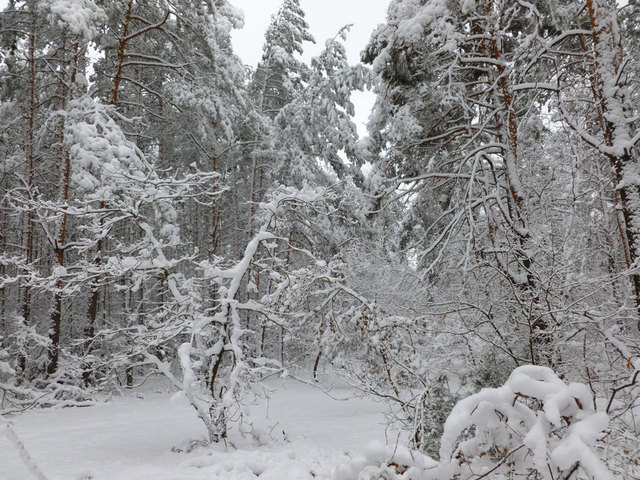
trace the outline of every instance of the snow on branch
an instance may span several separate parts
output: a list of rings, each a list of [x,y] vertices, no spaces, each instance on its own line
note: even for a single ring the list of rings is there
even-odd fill
[[[470,478],[485,478],[486,474],[518,470],[522,473],[536,471],[539,478],[550,479],[563,478],[568,472],[580,469],[590,478],[613,479],[612,475],[603,462],[599,459],[596,448],[602,432],[607,428],[609,419],[606,413],[596,411],[591,391],[586,385],[579,383],[565,383],[550,368],[531,365],[516,367],[503,387],[485,389],[460,401],[453,409],[444,426],[444,431],[441,441],[440,456],[443,463],[438,470],[439,474],[457,475],[463,473],[471,474]]]

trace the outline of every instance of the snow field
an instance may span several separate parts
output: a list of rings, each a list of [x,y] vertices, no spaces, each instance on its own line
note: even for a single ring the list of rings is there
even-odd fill
[[[353,392],[345,387],[334,388],[331,392],[333,399],[312,386],[290,380],[269,382],[264,388],[268,390],[269,399],[260,399],[251,409],[254,425],[260,431],[270,434],[271,440],[261,446],[247,440],[232,439],[236,449],[218,446],[189,448],[190,444],[205,437],[204,427],[183,397],[168,393],[146,393],[143,398],[127,397],[90,407],[32,411],[11,419],[12,427],[37,465],[49,480],[246,480],[258,478],[266,480],[344,479],[355,473],[368,457],[382,455],[385,432],[384,406],[369,399],[352,398]],[[0,436],[0,480],[30,480],[36,477],[28,471],[14,446],[6,436]],[[356,452],[369,451],[367,456]]]

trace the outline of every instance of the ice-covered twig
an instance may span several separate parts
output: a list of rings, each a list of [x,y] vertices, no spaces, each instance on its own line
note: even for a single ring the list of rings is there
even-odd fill
[[[618,351],[625,359],[628,363],[628,367],[636,371],[640,371],[640,356],[631,354],[626,345],[619,339],[616,336],[619,327],[614,327],[602,332],[607,339]]]

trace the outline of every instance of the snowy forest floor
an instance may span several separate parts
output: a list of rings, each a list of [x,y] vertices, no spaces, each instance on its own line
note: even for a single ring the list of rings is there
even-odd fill
[[[386,429],[385,406],[370,399],[358,398],[350,387],[333,385],[330,389],[330,396],[307,384],[289,379],[270,381],[264,386],[270,390],[269,399],[260,399],[251,409],[254,426],[265,432],[271,432],[271,439],[262,446],[249,440],[234,441],[235,448],[224,449],[220,446],[188,448],[195,440],[204,440],[205,428],[185,400],[156,386],[89,407],[30,411],[10,419],[13,429],[47,480],[201,480],[243,480],[248,479],[273,480],[338,479],[355,477],[365,455],[370,458],[384,443],[395,444],[398,438]],[[36,477],[29,472],[6,434],[0,437],[0,480],[28,480]]]

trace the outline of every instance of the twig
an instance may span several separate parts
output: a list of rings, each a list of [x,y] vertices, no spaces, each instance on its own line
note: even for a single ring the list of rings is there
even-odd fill
[[[486,478],[492,473],[504,464],[510,456],[525,446],[524,444],[523,444],[507,453],[500,462],[499,462],[491,469],[484,474],[476,478],[476,480],[480,480],[484,478]]]
[[[630,383],[624,385],[616,388],[612,390],[612,394],[609,401],[608,405],[606,409],[606,413],[609,414],[613,401],[617,393],[622,390],[630,387],[635,385],[637,381],[640,374],[640,370],[636,370],[636,371]]]

